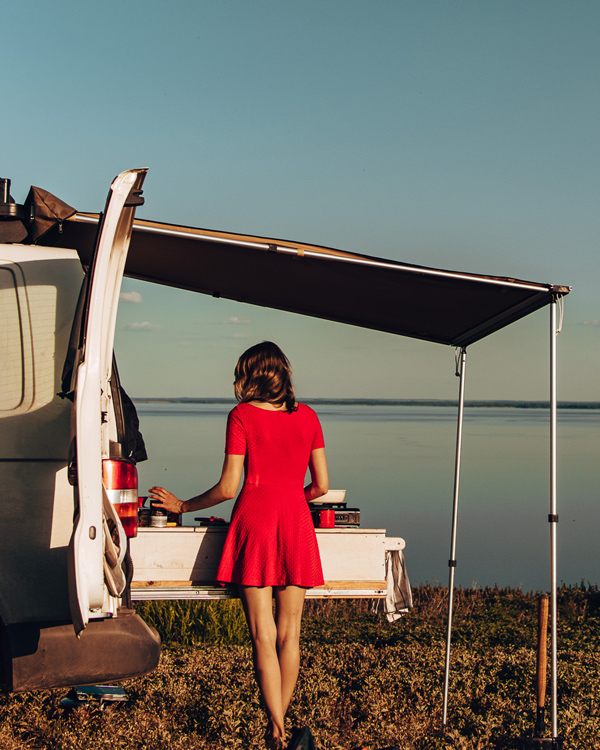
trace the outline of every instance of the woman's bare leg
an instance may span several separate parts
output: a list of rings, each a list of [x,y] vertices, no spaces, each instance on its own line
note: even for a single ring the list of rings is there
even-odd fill
[[[285,741],[284,714],[282,698],[282,677],[277,650],[277,630],[273,616],[272,605],[273,587],[259,587],[239,586],[240,595],[244,608],[252,642],[256,677],[269,716],[272,735],[275,740]]]
[[[299,645],[301,621],[306,589],[295,586],[274,587],[276,606],[277,646],[281,679],[281,693],[283,713],[284,717],[288,707],[294,690],[298,675],[300,658]]]

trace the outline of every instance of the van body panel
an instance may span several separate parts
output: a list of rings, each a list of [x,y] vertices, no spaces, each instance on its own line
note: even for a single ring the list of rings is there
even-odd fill
[[[0,510],[3,530],[0,557],[3,584],[0,588],[0,617],[6,626],[13,623],[69,619],[67,576],[67,550],[73,522],[73,490],[66,479],[69,447],[70,403],[58,397],[62,370],[83,273],[76,251],[13,245],[0,245],[0,276],[4,282],[0,288],[0,307],[3,324],[0,339],[0,361],[11,395],[3,394],[0,416]]]
[[[3,537],[0,547],[0,568],[3,572],[0,590],[0,616],[6,625],[17,622],[49,621],[70,619],[67,579],[67,551],[73,523],[73,490],[68,483],[66,462],[44,461],[0,462],[0,483],[2,490]]]

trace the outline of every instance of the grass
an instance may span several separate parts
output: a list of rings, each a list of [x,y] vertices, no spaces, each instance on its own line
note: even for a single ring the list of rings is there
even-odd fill
[[[406,750],[517,748],[520,737],[531,736],[535,721],[534,677],[536,657],[537,597],[514,590],[485,589],[456,591],[448,729],[440,733],[447,598],[447,590],[436,586],[422,586],[414,591],[415,609],[399,623],[391,624],[366,601],[307,601],[302,640],[302,668],[289,716],[291,725],[309,725],[323,750],[400,748]],[[160,666],[153,674],[124,683],[130,701],[100,710],[96,705],[65,712],[58,704],[67,691],[49,691],[13,696],[0,706],[0,749],[132,748],[138,750],[214,748],[262,748],[264,717],[253,676],[249,641],[239,601],[213,602],[148,602],[137,606],[139,613],[158,628],[164,643]],[[581,585],[559,591],[559,728],[567,749],[600,750],[600,594],[597,587]]]

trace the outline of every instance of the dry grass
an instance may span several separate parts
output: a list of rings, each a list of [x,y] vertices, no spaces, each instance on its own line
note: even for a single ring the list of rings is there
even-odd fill
[[[291,725],[310,725],[320,748],[331,750],[397,747],[403,750],[513,748],[521,736],[530,735],[535,721],[534,695],[536,600],[520,592],[491,590],[457,593],[448,731],[440,735],[444,649],[445,590],[435,587],[423,587],[415,592],[416,610],[399,624],[389,625],[382,616],[370,613],[370,602],[311,602],[307,607],[302,647],[302,671],[289,715]],[[252,673],[251,654],[244,635],[238,632],[239,612],[236,603],[213,603],[195,610],[176,606],[185,641],[190,639],[192,616],[204,621],[203,628],[196,628],[196,647],[178,645],[177,618],[166,616],[172,605],[154,606],[152,616],[161,616],[170,635],[158,669],[153,674],[125,683],[130,702],[100,710],[96,705],[65,712],[58,704],[67,691],[47,691],[11,697],[0,707],[0,748],[42,749],[124,748],[140,750],[216,748],[261,748],[265,720]],[[598,589],[582,587],[564,591],[561,596],[559,691],[560,727],[567,749],[600,749],[600,633]],[[228,637],[243,643],[230,646],[223,642]]]

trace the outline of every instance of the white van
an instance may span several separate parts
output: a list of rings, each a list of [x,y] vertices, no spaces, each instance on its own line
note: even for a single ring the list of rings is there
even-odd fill
[[[107,493],[116,494],[124,509],[137,508],[136,469],[123,447],[126,437],[118,376],[113,366],[113,341],[119,292],[136,206],[140,204],[145,169],[121,173],[112,183],[91,266],[86,277],[76,250],[0,243],[0,358],[2,375],[0,398],[0,514],[2,518],[0,552],[0,688],[9,692],[100,682],[144,674],[156,667],[160,653],[159,635],[126,605],[128,576],[127,536]],[[125,486],[106,487],[103,477],[122,479]]]

